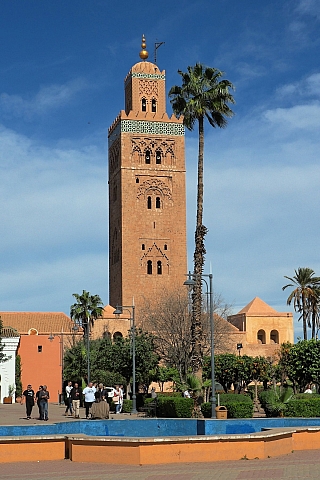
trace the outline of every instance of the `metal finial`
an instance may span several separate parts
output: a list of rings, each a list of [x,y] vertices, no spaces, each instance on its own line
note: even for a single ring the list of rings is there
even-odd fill
[[[141,46],[142,50],[140,51],[139,55],[142,60],[146,60],[148,57],[148,53],[146,49],[146,42],[145,37],[146,36],[142,35],[142,41]]]

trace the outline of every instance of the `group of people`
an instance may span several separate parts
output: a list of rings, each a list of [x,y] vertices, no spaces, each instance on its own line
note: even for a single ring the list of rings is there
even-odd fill
[[[79,388],[78,383],[75,383],[73,387],[71,381],[69,381],[65,389],[65,402],[66,406],[65,415],[67,416],[69,411],[75,418],[79,418],[79,411],[81,395],[82,394],[84,398],[84,402],[86,417],[86,419],[89,419],[109,418],[110,407],[108,401],[109,395],[108,391],[101,382],[99,385],[89,382],[82,392]],[[116,407],[116,413],[121,413],[123,402],[123,386],[117,385],[112,392],[112,396],[111,398]]]
[[[26,415],[28,420],[32,419],[31,418],[32,410],[36,402],[39,412],[39,420],[48,421],[48,400],[50,399],[50,395],[46,385],[40,385],[39,390],[35,393],[33,389],[31,384],[29,384],[26,389],[23,393],[23,398],[22,396],[23,401],[20,403],[25,403],[26,407]]]
[[[86,419],[98,419],[109,418],[110,407],[107,399],[112,400],[116,408],[116,414],[121,413],[123,404],[124,392],[122,385],[117,385],[109,392],[102,383],[98,385],[91,382],[82,390],[76,381],[73,386],[70,380],[65,387],[65,406],[66,404],[65,416],[71,415],[75,418],[80,418],[80,402],[83,395],[86,417]],[[39,414],[39,420],[48,421],[48,402],[50,395],[46,385],[40,386],[37,392],[33,391],[31,383],[23,393],[23,402],[26,406],[26,415],[28,420],[31,419],[32,410],[35,404],[38,404]]]

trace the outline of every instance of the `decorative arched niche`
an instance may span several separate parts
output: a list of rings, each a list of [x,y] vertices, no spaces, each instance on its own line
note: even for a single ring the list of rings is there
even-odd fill
[[[280,344],[279,343],[279,332],[276,330],[272,330],[270,333],[270,343]]]
[[[257,334],[257,337],[258,343],[262,344],[266,344],[266,334],[264,330],[262,329],[260,329]]]
[[[113,335],[113,339],[115,342],[118,338],[119,339],[123,338],[123,336],[121,332],[118,331],[114,333]]]

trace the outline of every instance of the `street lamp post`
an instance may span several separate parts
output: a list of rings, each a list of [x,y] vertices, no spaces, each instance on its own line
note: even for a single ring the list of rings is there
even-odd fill
[[[129,306],[116,306],[116,310],[112,313],[115,315],[119,315],[123,313],[123,309],[128,310],[131,316],[130,308],[132,311],[132,315],[130,319],[132,322],[132,384],[133,382],[132,389],[132,407],[131,414],[137,414],[136,401],[136,360],[135,337],[135,305]]]
[[[87,317],[86,328],[86,336],[87,362],[87,383],[89,386],[90,380],[90,340],[89,335],[90,323],[88,318]]]
[[[214,353],[214,329],[213,306],[213,285],[212,287],[213,280],[213,276],[210,272],[210,274],[200,274],[201,280],[205,282],[208,290],[208,286],[207,282],[204,277],[209,277],[209,310],[210,326],[211,334],[210,338],[211,354],[211,375],[212,391],[210,400],[211,404],[211,418],[216,418],[216,406],[215,383],[215,376]],[[187,274],[188,278],[184,283],[187,287],[193,288],[196,283],[194,279],[197,275],[190,272]]]

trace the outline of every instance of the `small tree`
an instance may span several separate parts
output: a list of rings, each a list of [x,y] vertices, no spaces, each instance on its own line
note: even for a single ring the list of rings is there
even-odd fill
[[[142,322],[143,328],[153,333],[156,350],[164,364],[169,367],[175,368],[179,373],[181,383],[185,382],[191,366],[192,335],[191,334],[191,315],[189,301],[185,287],[169,292],[164,290],[159,296],[156,303],[147,302],[141,310],[140,317]],[[215,351],[223,351],[228,350],[230,339],[229,333],[230,325],[226,320],[231,310],[231,306],[226,303],[220,294],[213,293],[213,300],[214,322],[214,345]],[[201,316],[203,336],[203,351],[204,355],[210,355],[211,335],[211,329],[208,308],[205,307]]]
[[[15,382],[16,388],[15,392],[16,398],[22,396],[22,391],[21,372],[21,359],[20,355],[16,355],[15,364]]]
[[[225,393],[229,393],[228,392],[233,384],[237,383],[238,379],[237,358],[236,354],[221,354],[215,356],[215,376],[224,389]],[[211,365],[208,369],[208,374],[211,375]]]
[[[6,362],[9,358],[3,353],[4,345],[2,342],[2,337],[3,325],[2,320],[0,315],[0,363],[2,363]]]
[[[312,313],[312,305],[319,305],[319,298],[317,294],[319,292],[320,284],[320,277],[315,277],[315,272],[309,268],[299,268],[295,270],[295,274],[292,278],[285,276],[291,283],[288,284],[282,287],[282,291],[289,287],[294,287],[294,290],[290,294],[287,300],[287,304],[290,305],[293,300],[294,310],[301,314],[298,320],[303,319],[303,332],[304,340],[307,340],[307,326],[310,326],[310,316]],[[315,332],[315,325],[313,331],[313,335]],[[315,322],[316,317],[315,315],[313,317]]]

